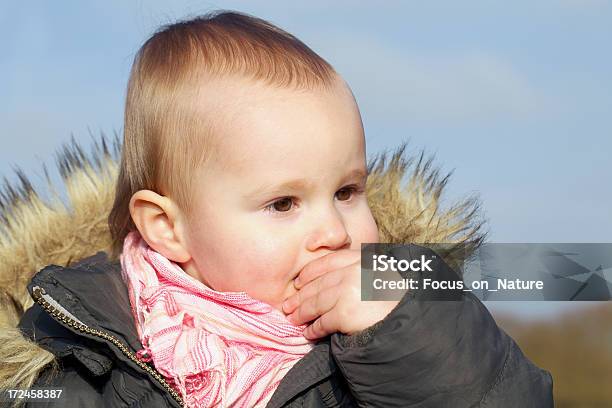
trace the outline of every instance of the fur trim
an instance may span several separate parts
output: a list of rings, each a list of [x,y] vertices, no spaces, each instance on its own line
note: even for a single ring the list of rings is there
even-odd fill
[[[111,239],[106,218],[112,206],[121,146],[116,132],[110,142],[103,133],[98,143],[95,139],[91,155],[87,156],[73,137],[57,155],[57,163],[67,195],[67,203],[63,202],[57,190],[51,182],[47,169],[43,166],[51,198],[43,201],[22,170],[16,169],[19,182],[12,186],[5,178],[0,194],[0,272],[0,388],[28,388],[47,365],[55,365],[54,355],[23,337],[15,327],[24,311],[34,303],[25,288],[34,274],[48,264],[69,265],[102,250],[110,254]],[[406,142],[393,152],[383,152],[368,162],[367,197],[379,229],[381,242],[410,243],[429,243],[444,242],[463,243],[474,249],[484,241],[486,234],[483,230],[485,222],[479,219],[479,200],[475,197],[468,197],[443,211],[440,200],[451,173],[442,176],[433,166],[433,157],[425,159],[425,152],[406,158]]]

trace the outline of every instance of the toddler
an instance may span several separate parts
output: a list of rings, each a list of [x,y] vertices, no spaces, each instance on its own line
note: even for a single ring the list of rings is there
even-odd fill
[[[141,338],[156,367],[180,392],[189,405],[264,406],[287,371],[312,348],[309,341],[337,332],[352,334],[384,318],[397,302],[360,302],[360,243],[378,242],[378,231],[365,196],[367,173],[365,139],[359,111],[349,87],[330,65],[294,37],[261,20],[235,14],[223,14],[210,19],[203,18],[173,26],[155,35],[142,47],[134,66],[127,97],[124,150],[115,209],[115,223],[121,227],[133,223],[122,250],[122,265]],[[194,388],[202,373],[206,373],[206,387]],[[118,229],[114,237],[120,242],[128,228]]]

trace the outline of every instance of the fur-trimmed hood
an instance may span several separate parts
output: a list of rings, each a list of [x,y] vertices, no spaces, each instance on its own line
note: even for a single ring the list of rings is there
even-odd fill
[[[107,221],[113,201],[121,144],[117,135],[111,138],[102,135],[99,141],[95,141],[90,155],[85,154],[82,147],[73,139],[62,147],[57,157],[58,168],[62,177],[67,199],[62,199],[57,187],[53,185],[45,168],[50,198],[46,200],[34,189],[24,172],[17,170],[18,181],[12,184],[6,181],[0,191],[0,319],[0,388],[28,388],[46,365],[54,363],[54,355],[25,338],[16,327],[23,312],[33,304],[26,287],[34,274],[47,265],[69,266],[82,259],[102,251],[110,253],[111,239]],[[479,213],[479,201],[475,196],[469,196],[446,208],[441,208],[441,197],[451,174],[442,175],[433,165],[433,157],[426,158],[423,152],[408,156],[406,142],[392,152],[387,152],[371,157],[368,162],[367,198],[379,229],[381,242],[410,243],[464,243],[469,252],[481,244],[485,239],[484,223]]]

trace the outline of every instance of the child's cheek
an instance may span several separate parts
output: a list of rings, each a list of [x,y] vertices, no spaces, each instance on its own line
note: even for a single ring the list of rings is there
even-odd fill
[[[282,311],[282,302],[291,294],[290,290],[293,289],[292,280],[296,266],[292,254],[278,250],[262,252],[250,253],[248,258],[245,259],[249,265],[248,268],[250,276],[247,280],[245,291],[254,298],[265,302]]]
[[[372,228],[370,232],[371,235],[370,236],[366,242],[371,243],[378,243],[380,238],[379,237],[379,233],[377,224],[375,222],[372,224]]]
[[[372,215],[368,214],[366,217],[362,218],[358,224],[357,228],[357,232],[351,236],[352,240],[351,249],[360,249],[362,243],[375,243],[379,242],[379,234],[378,227]]]
[[[258,278],[267,280],[270,283],[276,283],[281,284],[291,274],[294,267],[295,249],[291,247],[290,241],[278,238],[263,237],[259,240],[253,241],[251,247],[246,249],[244,255],[253,270]]]

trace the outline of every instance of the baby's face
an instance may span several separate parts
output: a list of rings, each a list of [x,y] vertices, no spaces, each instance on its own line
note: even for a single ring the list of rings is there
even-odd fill
[[[307,263],[333,251],[350,248],[359,249],[361,243],[378,242],[378,231],[365,196],[366,166],[364,133],[358,109],[350,91],[340,78],[329,91],[299,91],[275,88],[247,80],[219,80],[207,87],[206,95],[215,95],[214,100],[203,97],[200,105],[215,121],[213,132],[220,144],[216,159],[204,165],[195,181],[193,222],[187,226],[187,243],[192,259],[181,265],[187,272],[217,291],[242,291],[279,309],[284,300],[295,292],[293,280]]]

